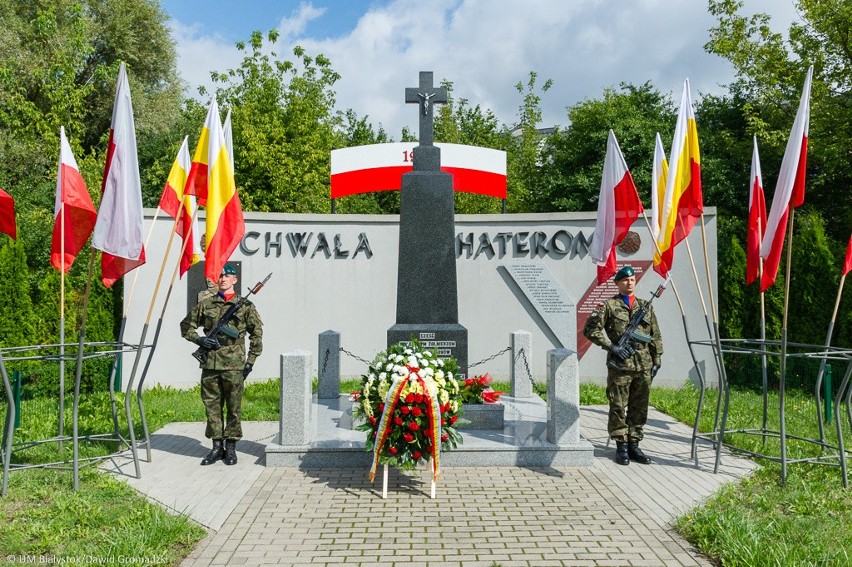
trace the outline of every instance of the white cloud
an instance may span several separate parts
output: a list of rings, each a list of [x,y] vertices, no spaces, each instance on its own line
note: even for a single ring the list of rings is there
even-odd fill
[[[339,109],[352,108],[361,117],[367,115],[375,127],[380,123],[398,140],[403,125],[416,130],[416,111],[404,103],[404,88],[417,85],[419,71],[434,71],[436,84],[446,78],[454,84],[454,95],[493,111],[501,122],[513,123],[522,100],[514,85],[527,82],[529,71],[537,72],[539,85],[552,78],[554,87],[542,96],[543,125],[567,124],[566,106],[601,95],[603,89],[624,82],[639,84],[650,81],[660,90],[678,97],[684,78],[690,77],[694,93],[717,92],[734,78],[729,63],[702,50],[713,22],[705,3],[692,0],[573,1],[549,0],[436,0],[427,4],[419,0],[392,0],[365,13],[347,35],[320,40],[305,36],[308,23],[317,18],[335,16],[304,2],[293,15],[280,21],[281,43],[277,51],[287,57],[295,44],[303,45],[311,54],[324,53],[342,77],[335,87]],[[216,37],[197,37],[196,30],[175,24],[182,73],[188,84],[199,84],[199,78],[213,68],[222,71],[240,64],[239,52]],[[785,32],[796,13],[791,4],[766,0],[752,0],[748,8],[778,15],[773,21],[775,29]]]

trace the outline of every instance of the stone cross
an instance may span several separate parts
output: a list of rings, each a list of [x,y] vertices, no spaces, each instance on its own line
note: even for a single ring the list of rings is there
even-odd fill
[[[447,101],[447,89],[433,88],[433,72],[420,72],[420,87],[405,89],[406,102],[419,104],[420,126],[420,144],[414,148],[414,170],[403,175],[401,192],[396,324],[388,330],[388,345],[417,338],[425,348],[436,348],[439,356],[457,358],[462,376],[467,372],[467,330],[458,323],[458,299],[455,242],[453,177],[440,169],[440,147],[433,145],[433,104]]]
[[[433,105],[436,103],[446,103],[448,99],[447,89],[440,87],[433,87],[433,72],[419,72],[419,87],[405,89],[405,103],[416,103],[420,104],[419,139],[420,146],[429,146],[433,145],[434,138],[433,129]]]

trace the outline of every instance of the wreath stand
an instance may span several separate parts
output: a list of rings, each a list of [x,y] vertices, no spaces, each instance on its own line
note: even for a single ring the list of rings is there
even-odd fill
[[[388,473],[388,466],[386,463],[383,467],[383,478],[382,495],[382,499],[387,499]],[[435,500],[436,496],[436,482],[434,478],[431,481],[431,485],[430,498]]]

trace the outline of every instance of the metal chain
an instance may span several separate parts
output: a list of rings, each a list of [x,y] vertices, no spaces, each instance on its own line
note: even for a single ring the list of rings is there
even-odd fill
[[[320,373],[320,375],[324,375],[326,371],[327,365],[329,359],[330,353],[330,349],[326,348],[323,364]]]
[[[514,361],[517,362],[518,358],[523,358],[523,362],[525,369],[534,391],[536,384],[532,376],[530,368],[529,363],[526,356],[525,351],[522,347]]]
[[[340,351],[361,362],[365,364],[369,367],[370,366],[371,362],[364,359],[348,351],[342,347],[340,347]]]
[[[478,362],[468,365],[468,368],[472,368],[479,365],[494,359],[503,354],[507,352],[511,351],[511,347],[507,347],[500,351],[495,354],[484,359]]]

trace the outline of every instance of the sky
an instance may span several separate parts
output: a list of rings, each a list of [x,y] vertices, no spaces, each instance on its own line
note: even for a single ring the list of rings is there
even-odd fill
[[[276,52],[283,58],[292,58],[292,48],[299,44],[311,55],[324,54],[341,78],[334,86],[338,110],[351,109],[398,141],[404,125],[416,134],[418,123],[417,108],[404,103],[404,88],[417,86],[420,71],[433,71],[436,86],[444,79],[453,83],[453,96],[494,112],[500,123],[514,124],[523,99],[514,86],[528,81],[531,70],[536,73],[539,87],[549,78],[554,84],[541,98],[543,127],[568,125],[566,108],[584,100],[600,98],[605,88],[616,88],[622,82],[640,85],[647,81],[679,102],[684,79],[689,77],[693,101],[704,93],[722,93],[734,77],[731,64],[703,50],[714,22],[703,0],[203,0],[160,0],[168,15],[178,54],[178,71],[188,87],[187,94],[197,96],[198,85],[211,86],[210,72],[237,68],[243,58],[234,43],[247,40],[253,30],[280,30]],[[785,34],[791,22],[798,19],[792,0],[745,0],[744,14],[768,13],[774,29]]]

